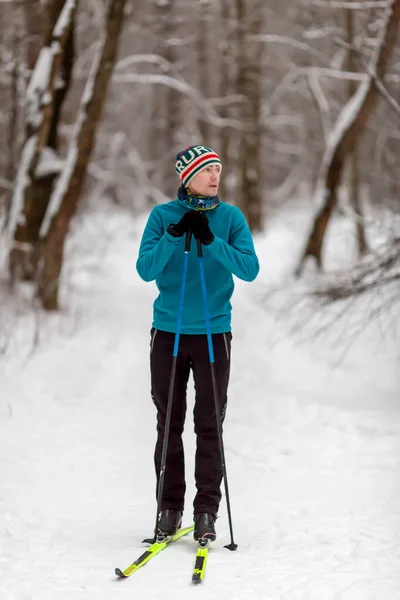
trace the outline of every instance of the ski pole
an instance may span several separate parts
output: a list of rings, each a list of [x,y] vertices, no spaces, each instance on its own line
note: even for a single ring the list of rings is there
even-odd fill
[[[215,368],[214,353],[212,339],[209,313],[205,278],[203,261],[203,257],[201,241],[197,239],[197,245],[201,284],[206,324],[208,347],[211,373],[214,401],[216,416],[218,436],[224,485],[226,499],[230,533],[231,539],[231,543],[224,547],[234,552],[238,546],[234,541],[228,484],[228,482],[222,431],[222,425]]]
[[[183,271],[180,291],[180,295],[177,324],[174,343],[173,356],[171,368],[167,406],[162,452],[157,499],[157,509],[155,527],[155,535],[154,540],[143,540],[147,542],[154,542],[157,536],[157,528],[162,499],[167,456],[169,434],[171,419],[173,399],[177,360],[181,327],[183,309],[187,275],[188,263],[192,233],[190,229],[186,234],[184,257]]]

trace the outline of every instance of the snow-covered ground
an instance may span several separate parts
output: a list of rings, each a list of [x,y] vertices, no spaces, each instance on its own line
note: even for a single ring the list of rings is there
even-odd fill
[[[237,553],[232,553],[222,547],[230,540],[224,497],[217,525],[218,538],[210,551],[206,580],[199,589],[190,585],[196,543],[187,536],[125,581],[115,580],[114,567],[126,568],[143,550],[141,540],[152,533],[155,516],[153,449],[155,438],[155,410],[150,398],[148,356],[154,284],[143,284],[134,270],[143,221],[113,207],[84,216],[70,241],[68,265],[64,272],[63,311],[46,318],[40,311],[21,312],[1,286],[0,363],[0,600],[52,600],[186,599],[203,596],[210,600],[400,600],[400,354],[393,314],[386,332],[384,318],[368,327],[359,325],[363,305],[322,332],[336,309],[321,313],[291,301],[299,286],[286,277],[299,252],[304,231],[299,231],[299,214],[289,213],[271,221],[265,235],[255,238],[262,267],[259,278],[252,284],[238,282],[234,298],[232,378],[224,437]],[[193,395],[191,390],[185,438],[188,484],[185,523],[191,522],[194,438],[191,417]],[[347,261],[349,233],[339,221],[330,238],[328,253],[337,259]]]

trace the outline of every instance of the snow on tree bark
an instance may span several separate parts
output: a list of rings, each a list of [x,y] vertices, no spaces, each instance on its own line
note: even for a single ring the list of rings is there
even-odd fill
[[[373,59],[369,68],[367,80],[360,84],[356,92],[343,108],[329,137],[326,150],[322,162],[315,195],[318,203],[318,208],[310,234],[295,274],[300,275],[307,257],[311,256],[315,258],[318,268],[322,268],[322,259],[321,255],[325,232],[331,216],[337,202],[337,191],[341,178],[345,159],[373,112],[379,96],[379,92],[374,77],[382,79],[388,64],[397,39],[400,18],[400,0],[393,0],[387,9]]]
[[[95,143],[97,126],[100,120],[117,53],[120,34],[122,29],[126,0],[108,0],[105,27],[83,95],[63,171],[57,181],[40,230],[41,246],[38,276],[38,290],[44,309],[55,311],[58,307],[58,295],[60,275],[62,267],[65,239],[67,235],[70,221],[75,213],[81,194],[87,169]]]
[[[54,122],[54,114],[58,117],[60,109],[58,105],[65,95],[65,91],[57,89],[57,78],[64,60],[65,49],[71,41],[71,33],[78,0],[64,0],[64,5],[59,7],[60,11],[47,45],[40,52],[27,89],[26,98],[26,115],[25,120],[26,138],[16,179],[15,189],[12,200],[8,228],[10,244],[9,267],[13,278],[32,280],[35,276],[37,260],[37,248],[38,234],[55,176],[55,171],[38,173],[37,168],[41,161],[41,154],[50,143],[55,149]]]

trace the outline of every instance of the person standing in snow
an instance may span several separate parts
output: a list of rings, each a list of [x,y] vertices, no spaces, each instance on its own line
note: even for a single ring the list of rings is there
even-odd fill
[[[245,281],[254,281],[259,271],[259,264],[248,225],[240,209],[219,200],[218,190],[222,167],[218,154],[206,146],[191,146],[176,155],[175,169],[181,180],[177,199],[154,207],[144,230],[136,266],[139,275],[146,282],[155,280],[159,293],[154,303],[150,345],[151,395],[157,410],[157,439],[154,456],[158,488],[175,334],[177,326],[179,299],[184,257],[185,235],[190,229],[195,239],[202,243],[204,265],[220,410],[218,417],[223,422],[226,412],[231,353],[231,298],[234,288],[233,275]],[[197,492],[193,503],[196,540],[205,537],[212,541],[216,539],[215,524],[221,498],[222,469],[207,340],[207,334],[196,245],[192,243],[188,259],[187,278],[176,372],[163,492],[157,526],[160,533],[172,536],[181,525],[185,495],[184,450],[182,440],[186,411],[186,393],[189,376],[192,369],[195,388],[194,427],[196,436],[195,479]]]

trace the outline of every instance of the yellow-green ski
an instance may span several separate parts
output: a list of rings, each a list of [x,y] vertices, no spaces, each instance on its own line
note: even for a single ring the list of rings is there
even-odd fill
[[[121,578],[126,578],[133,574],[137,570],[172,543],[184,536],[193,531],[194,525],[180,529],[173,535],[160,542],[155,542],[133,563],[123,571],[118,568],[115,569],[115,574]]]
[[[204,579],[207,560],[209,547],[208,546],[208,540],[200,540],[197,549],[195,566],[193,571],[192,582],[196,584],[201,583]]]

